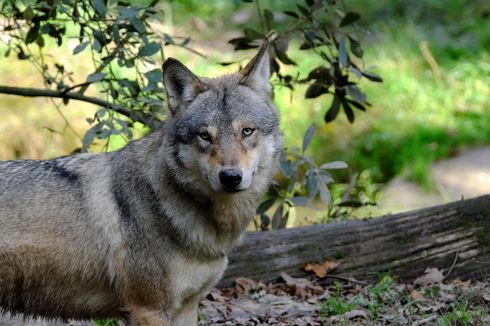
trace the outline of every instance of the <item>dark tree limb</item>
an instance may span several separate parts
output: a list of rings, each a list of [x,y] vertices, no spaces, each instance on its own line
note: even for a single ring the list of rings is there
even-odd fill
[[[412,280],[422,274],[429,267],[439,268],[450,278],[490,279],[490,195],[480,197],[395,215],[389,215],[370,220],[356,221],[347,221],[330,224],[263,232],[247,233],[243,242],[229,257],[230,264],[219,286],[227,286],[232,284],[234,279],[241,276],[259,280],[273,280],[279,277],[280,272],[285,272],[294,277],[301,277],[307,275],[303,268],[306,263],[334,260],[341,263],[334,273],[338,275],[351,276],[359,280],[375,280],[381,275],[388,272],[404,281]]]
[[[0,94],[16,95],[28,97],[47,97],[81,101],[101,106],[125,116],[129,117],[135,121],[140,122],[146,125],[148,123],[144,119],[136,114],[126,107],[105,101],[98,98],[86,96],[77,92],[58,91],[46,89],[27,88],[4,86],[0,86]]]

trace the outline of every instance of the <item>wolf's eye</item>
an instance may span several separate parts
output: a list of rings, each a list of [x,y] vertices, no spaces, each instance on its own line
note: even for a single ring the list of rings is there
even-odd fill
[[[254,132],[255,130],[251,128],[244,128],[242,131],[242,133],[243,137],[247,137],[251,136]]]
[[[205,141],[209,141],[211,140],[210,136],[208,132],[205,131],[198,134],[198,135],[201,139]]]

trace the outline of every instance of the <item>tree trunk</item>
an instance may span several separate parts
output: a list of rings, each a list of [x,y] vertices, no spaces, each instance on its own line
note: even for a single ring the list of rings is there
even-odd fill
[[[344,276],[352,276],[359,280],[374,280],[383,272],[400,277],[404,281],[411,280],[419,276],[429,267],[437,267],[451,278],[487,279],[490,272],[490,195],[460,201],[444,205],[368,220],[358,220],[265,232],[247,233],[243,242],[229,257],[229,266],[219,286],[230,286],[236,277],[246,277],[258,280],[275,280],[282,271],[292,276],[301,277],[307,275],[303,268],[308,263],[332,260],[339,262],[339,266],[333,273]]]

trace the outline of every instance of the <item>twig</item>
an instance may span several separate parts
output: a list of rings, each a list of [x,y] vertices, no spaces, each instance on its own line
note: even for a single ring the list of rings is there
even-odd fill
[[[146,125],[148,123],[140,116],[136,116],[131,110],[126,107],[116,104],[105,101],[98,98],[86,96],[79,93],[49,90],[50,89],[22,88],[18,87],[0,86],[0,94],[16,95],[30,97],[45,97],[66,99],[70,99],[79,101],[86,102],[101,106],[123,115]]]
[[[370,283],[363,281],[358,280],[344,276],[333,274],[328,274],[327,273],[326,278],[332,278],[341,280],[365,286],[365,285],[369,285]]]
[[[432,315],[427,318],[420,320],[416,321],[411,325],[414,326],[415,326],[427,324],[436,319],[439,316],[436,314],[434,315]]]
[[[460,248],[458,247],[452,264],[448,271],[446,275],[444,276],[443,281],[446,281],[453,269],[457,261],[459,254]]]
[[[436,82],[440,85],[444,84],[443,83],[443,76],[442,71],[436,60],[433,55],[429,48],[427,41],[423,41],[419,43],[419,47],[422,54],[425,60],[426,60],[434,74]]]

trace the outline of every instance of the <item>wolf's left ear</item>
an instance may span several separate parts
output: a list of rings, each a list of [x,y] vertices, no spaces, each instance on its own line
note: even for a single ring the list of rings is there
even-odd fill
[[[193,100],[197,95],[205,90],[205,87],[199,78],[194,74],[178,60],[169,57],[163,64],[162,71],[163,69],[163,80],[166,91],[169,108],[173,115],[179,107]]]
[[[268,97],[272,97],[272,87],[269,80],[271,74],[270,69],[270,62],[268,50],[268,42],[265,42],[261,47],[258,53],[240,72],[243,76],[241,83],[248,86],[253,89],[262,94]]]

